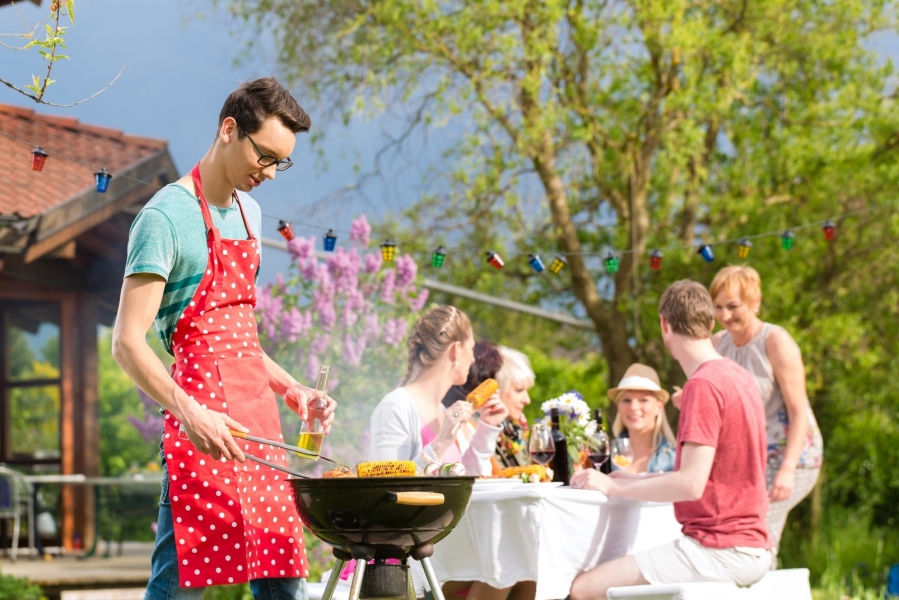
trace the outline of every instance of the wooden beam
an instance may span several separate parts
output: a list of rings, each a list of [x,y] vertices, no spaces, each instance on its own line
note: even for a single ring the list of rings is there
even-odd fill
[[[70,260],[75,259],[76,253],[76,243],[73,239],[56,248],[45,255],[49,258],[65,259]]]
[[[142,185],[141,187],[133,190],[124,196],[96,211],[66,228],[59,230],[52,235],[28,247],[25,253],[24,260],[26,264],[33,262],[53,249],[101,223],[125,207],[138,201],[149,199],[158,189],[150,186]]]
[[[61,383],[60,440],[61,474],[75,474],[75,450],[77,442],[76,432],[78,425],[75,420],[76,386],[78,363],[77,357],[80,350],[78,346],[77,325],[78,315],[75,294],[67,294],[61,305],[60,336],[60,367]],[[62,486],[60,501],[61,534],[63,547],[71,551],[75,524],[75,490],[70,486]]]

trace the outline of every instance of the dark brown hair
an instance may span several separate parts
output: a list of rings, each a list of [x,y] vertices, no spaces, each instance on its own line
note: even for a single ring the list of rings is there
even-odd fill
[[[472,332],[470,322],[466,314],[453,306],[435,306],[423,314],[415,324],[407,342],[408,356],[407,371],[402,385],[412,382],[419,376],[422,370],[431,366],[441,357],[454,342],[464,342],[472,336]]]
[[[227,117],[232,117],[243,130],[251,134],[259,130],[265,120],[273,116],[278,118],[284,126],[294,133],[307,132],[311,126],[311,118],[299,105],[286,88],[275,77],[265,77],[245,82],[228,96],[220,112],[219,127]],[[238,132],[239,137],[243,136],[242,132]]]
[[[477,341],[473,350],[475,361],[470,367],[466,384],[452,386],[443,400],[443,404],[448,407],[457,401],[466,399],[467,395],[485,380],[491,378],[495,379],[500,369],[503,365],[503,359],[496,345],[492,341]]]
[[[680,280],[675,282],[662,294],[659,304],[659,314],[666,318],[674,333],[696,339],[710,338],[714,322],[714,310],[711,296],[704,286],[692,280]]]

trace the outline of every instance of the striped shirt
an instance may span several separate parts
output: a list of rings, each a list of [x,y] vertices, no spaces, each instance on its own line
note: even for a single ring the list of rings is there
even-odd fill
[[[208,252],[202,214],[197,198],[180,184],[169,184],[153,196],[137,216],[130,231],[125,277],[142,273],[153,273],[166,279],[162,301],[153,323],[167,352],[172,353],[171,339],[176,322],[196,292],[207,264]],[[237,203],[232,202],[231,208],[223,209],[209,206],[214,225],[225,239],[246,239],[247,233]],[[261,230],[261,212],[257,203],[247,195],[240,192],[240,199],[249,224],[257,236]]]

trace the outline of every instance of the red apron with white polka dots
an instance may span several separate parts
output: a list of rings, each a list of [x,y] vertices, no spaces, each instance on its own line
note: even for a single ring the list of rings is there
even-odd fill
[[[249,460],[242,464],[201,454],[187,438],[174,414],[166,412],[163,444],[170,481],[170,495],[181,587],[197,587],[242,583],[259,578],[307,577],[308,571],[301,524],[293,502],[293,493],[285,473]],[[254,315],[255,299],[255,277],[260,257],[259,241],[251,232],[237,195],[233,194],[243,217],[249,238],[244,240],[223,239],[213,223],[202,191],[198,165],[191,171],[207,231],[209,255],[207,267],[194,297],[177,322],[172,341],[174,356],[173,379],[195,400],[208,409],[226,413],[250,430],[252,435],[283,442],[277,404],[262,357]],[[238,440],[245,452],[287,467],[286,452],[270,446]]]

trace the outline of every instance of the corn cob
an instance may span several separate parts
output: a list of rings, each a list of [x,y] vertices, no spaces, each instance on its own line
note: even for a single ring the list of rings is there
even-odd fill
[[[523,474],[528,475],[535,474],[539,475],[541,481],[548,481],[552,479],[548,476],[546,467],[542,465],[529,465],[525,466],[517,466],[502,468],[498,473],[498,478],[514,478],[519,477]]]
[[[468,394],[467,400],[472,403],[475,409],[480,408],[499,388],[498,382],[495,379],[489,378],[484,381]]]
[[[360,477],[400,477],[415,476],[417,473],[416,464],[412,461],[377,461],[373,462],[365,462],[357,464],[357,475]]]

